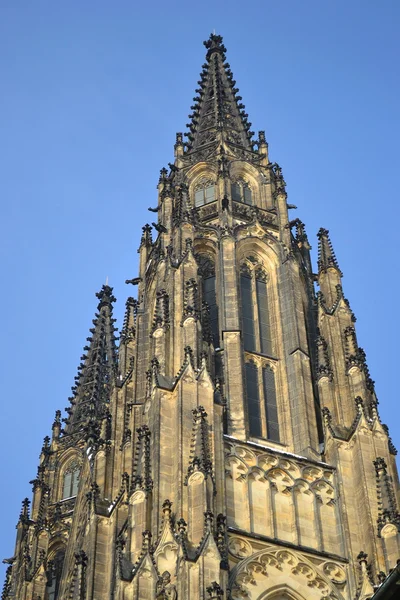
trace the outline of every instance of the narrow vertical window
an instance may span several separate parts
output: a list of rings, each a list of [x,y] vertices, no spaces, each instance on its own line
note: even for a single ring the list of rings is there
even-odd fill
[[[263,388],[266,417],[267,429],[267,438],[278,443],[280,441],[278,416],[276,392],[275,377],[273,370],[268,365],[262,369],[263,375]]]
[[[203,280],[203,298],[208,305],[210,313],[210,322],[211,330],[213,338],[213,343],[215,348],[219,348],[220,344],[219,335],[218,310],[216,294],[216,280],[215,275],[212,275]]]
[[[272,355],[272,344],[270,323],[267,293],[267,285],[261,274],[256,276],[256,289],[258,312],[260,343],[260,349],[262,354]]]
[[[246,204],[251,205],[252,203],[252,194],[251,190],[248,185],[249,184],[245,184],[243,187],[243,200]]]
[[[237,183],[232,183],[231,188],[231,192],[232,200],[241,202],[241,188],[239,184]]]
[[[244,343],[244,349],[247,351],[256,351],[254,320],[253,308],[252,289],[252,284],[251,277],[246,274],[242,274],[240,278],[241,288],[242,314],[243,339]]]
[[[77,495],[79,483],[80,473],[80,467],[78,466],[73,467],[71,466],[64,476],[63,487],[63,492],[62,497],[63,499],[72,497]]]
[[[79,480],[80,473],[79,469],[75,469],[72,473],[71,490],[71,496],[76,496],[78,492]]]
[[[205,331],[209,332],[207,341],[210,341],[209,337],[211,336],[214,348],[220,348],[219,322],[216,286],[215,265],[213,257],[208,254],[197,254],[196,259],[198,266],[198,273],[201,278],[201,292],[203,305],[205,304],[207,308],[203,310],[202,322],[203,326],[203,335]]]
[[[53,560],[48,562],[49,568],[47,572],[47,581],[46,600],[56,600],[58,596],[61,578],[64,559],[65,554],[63,550],[58,552]]]
[[[71,489],[72,477],[72,472],[67,472],[64,477],[63,492],[63,498],[67,498],[71,496],[71,492],[70,494]]]
[[[247,182],[243,180],[238,181],[231,184],[231,196],[233,201],[242,202],[249,205],[252,205],[252,192]]]
[[[242,329],[243,342],[245,353],[245,364],[246,392],[249,436],[262,437],[280,443],[279,413],[278,408],[275,372],[269,363],[275,352],[269,301],[269,288],[267,284],[268,276],[256,258],[250,255],[241,267],[240,282]],[[256,355],[252,359],[251,354]]]
[[[252,363],[246,363],[245,368],[246,387],[247,405],[249,424],[249,432],[251,436],[262,437],[262,427],[259,394],[258,371],[257,367]]]

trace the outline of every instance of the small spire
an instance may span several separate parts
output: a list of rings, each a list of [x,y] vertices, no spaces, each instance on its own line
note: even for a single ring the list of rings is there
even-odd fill
[[[121,342],[126,342],[131,340],[134,338],[136,330],[136,324],[137,310],[138,304],[137,300],[132,297],[128,297],[126,302],[126,306],[124,318],[123,325],[121,332],[120,337]]]
[[[69,417],[65,420],[66,424],[65,433],[68,434],[83,430],[91,437],[98,428],[98,422],[105,416],[107,406],[110,400],[111,388],[115,380],[117,369],[117,359],[116,342],[113,312],[113,304],[115,300],[113,293],[113,288],[106,283],[96,295],[99,301],[96,314],[93,320],[93,326],[90,330],[90,336],[86,339],[89,343],[84,349],[85,353],[81,358],[81,363],[78,368],[78,375],[75,379],[76,384],[72,388],[73,396],[70,400],[72,407],[68,409]]]
[[[318,265],[319,273],[326,271],[330,268],[335,268],[338,272],[341,277],[343,275],[339,267],[332,245],[329,235],[329,231],[321,227],[317,235],[319,241],[318,246]]]
[[[22,502],[22,506],[19,519],[21,523],[27,523],[29,520],[29,514],[30,500],[26,497]]]

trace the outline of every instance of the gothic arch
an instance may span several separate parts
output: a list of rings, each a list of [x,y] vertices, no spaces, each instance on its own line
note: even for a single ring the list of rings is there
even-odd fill
[[[59,471],[58,480],[56,486],[56,497],[52,500],[57,501],[65,499],[63,495],[63,490],[65,475],[70,471],[74,471],[78,468],[82,473],[83,459],[82,454],[77,450],[72,448],[63,453],[59,460]]]
[[[195,256],[205,254],[207,254],[213,257],[214,261],[216,260],[217,246],[215,241],[208,238],[195,238],[193,242],[193,251]]]
[[[199,162],[194,165],[186,174],[186,184],[190,190],[194,184],[195,186],[202,177],[207,177],[214,178],[215,181],[217,177],[217,170],[214,166],[209,163],[205,162]]]
[[[259,238],[250,237],[237,243],[237,265],[246,265],[251,275],[251,293],[253,307],[262,306],[262,302],[267,303],[267,310],[263,314],[268,313],[268,319],[261,326],[260,313],[253,309],[253,320],[255,354],[246,354],[246,360],[251,357],[254,361],[257,352],[263,354],[263,364],[258,366],[272,370],[274,375],[275,400],[270,408],[271,414],[272,432],[265,436],[273,442],[290,443],[292,434],[288,419],[283,419],[282,414],[291,415],[291,410],[287,388],[287,375],[282,362],[276,360],[284,355],[284,340],[281,310],[282,305],[281,298],[282,290],[279,284],[279,272],[281,263],[280,248],[278,242],[269,245]],[[259,273],[265,280],[265,291],[260,305],[257,299],[259,280]],[[259,396],[265,400],[265,394],[259,380]],[[241,289],[243,277],[238,273],[238,289]],[[240,304],[240,311],[244,315],[243,301],[241,297]],[[262,343],[266,345],[263,353],[261,347]],[[253,332],[249,331],[248,340]],[[265,336],[263,342],[260,336]],[[243,335],[244,345],[245,347],[245,339]],[[265,423],[270,422],[266,418]],[[265,425],[260,428],[265,429]]]
[[[334,600],[344,600],[342,595],[322,569],[325,567],[319,568],[304,555],[291,550],[274,547],[269,547],[253,554],[239,563],[231,572],[229,584],[233,600],[267,600],[279,599],[279,594],[285,599],[284,593],[288,600],[319,600],[324,597]],[[344,584],[346,580],[345,572],[340,568],[340,583]],[[329,574],[329,566],[327,562],[325,571]]]
[[[262,192],[262,186],[263,182],[261,178],[259,170],[258,170],[250,164],[240,160],[234,160],[229,163],[229,174],[232,182],[242,179],[248,184],[252,192],[252,205],[257,205],[262,208],[266,208],[264,205],[264,200]]]
[[[219,198],[218,197],[218,192],[217,173],[216,169],[209,164],[204,162],[195,165],[187,174],[187,178],[186,178],[189,194],[190,204],[193,208],[195,206],[194,197],[195,192],[201,185],[203,181],[208,184],[213,183],[215,187],[215,199]]]
[[[286,585],[279,585],[275,586],[261,595],[257,600],[307,600],[307,598],[301,596],[289,587]]]
[[[259,264],[263,266],[270,276],[276,278],[275,275],[277,269],[280,263],[280,255],[278,241],[274,239],[275,244],[271,241],[271,245],[265,244],[265,240],[262,240],[254,235],[238,241],[236,251],[237,261],[239,265],[249,256],[254,256]]]

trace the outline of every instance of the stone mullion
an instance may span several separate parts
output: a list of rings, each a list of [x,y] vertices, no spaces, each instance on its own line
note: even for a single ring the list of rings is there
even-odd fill
[[[253,316],[254,330],[256,351],[261,353],[260,329],[259,318],[258,306],[257,295],[255,273],[253,269],[251,276],[252,295],[253,303],[252,309],[253,311]]]

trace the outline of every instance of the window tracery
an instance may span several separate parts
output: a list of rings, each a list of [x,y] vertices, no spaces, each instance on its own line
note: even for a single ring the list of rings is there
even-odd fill
[[[241,178],[231,183],[231,196],[233,201],[241,202],[249,205],[253,205],[252,191],[250,186],[248,182]]]
[[[276,442],[280,442],[280,438],[275,369],[268,357],[273,357],[273,343],[268,292],[268,274],[254,256],[250,256],[241,266],[240,277],[241,314],[242,321],[243,343],[246,358],[245,367],[245,376],[248,422],[249,432],[251,436],[266,438]]]
[[[244,346],[245,351],[261,353],[272,357],[273,349],[267,284],[268,280],[268,275],[261,266],[253,263],[254,258],[250,257],[249,262],[254,264],[245,263],[241,266],[240,281],[241,300],[242,308],[242,319]]]
[[[74,460],[68,466],[64,472],[63,480],[62,493],[62,499],[73,497],[77,495],[80,477],[81,465],[78,461]]]

